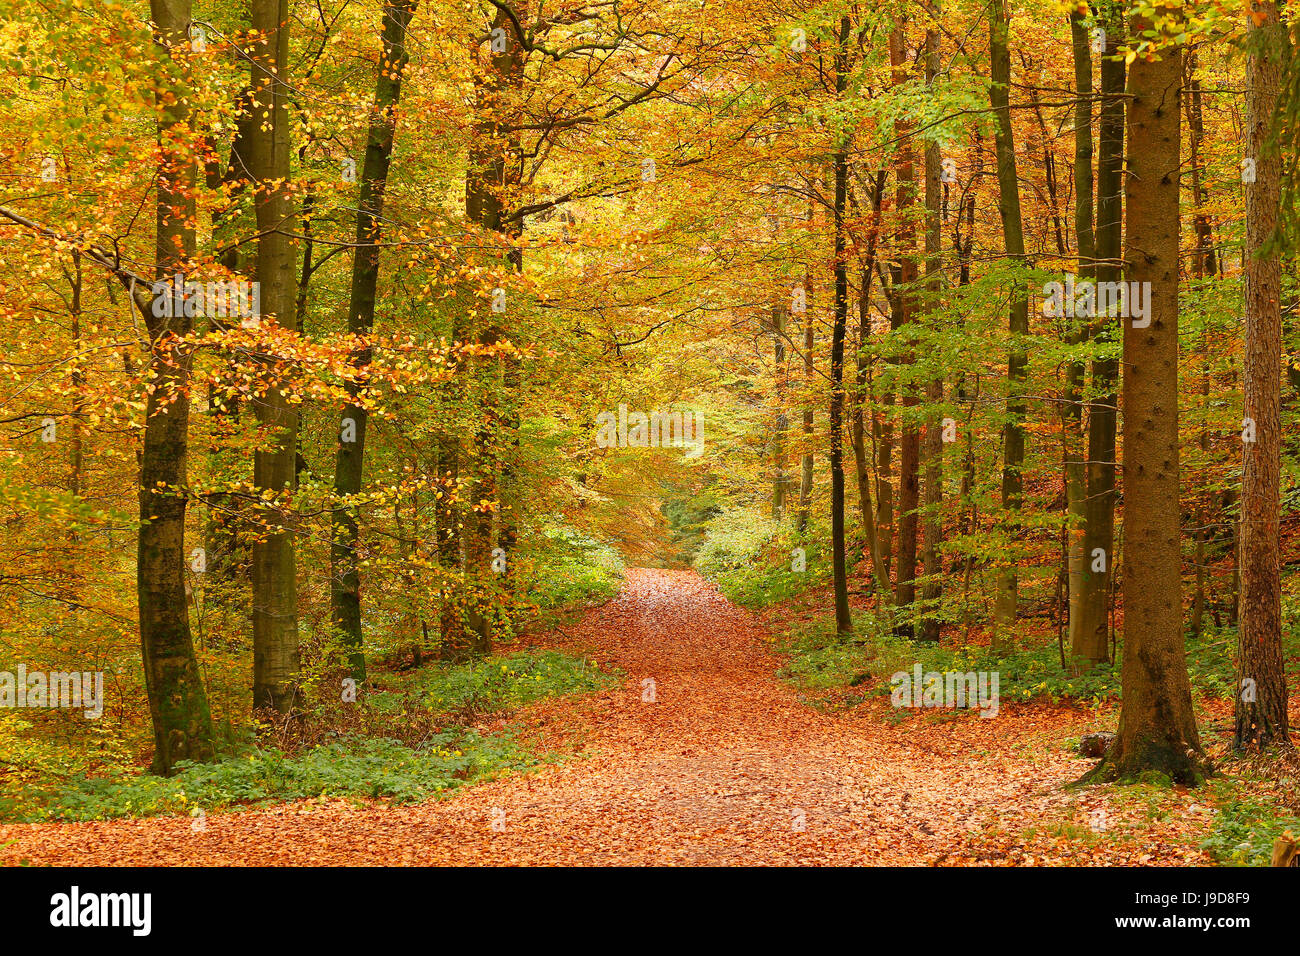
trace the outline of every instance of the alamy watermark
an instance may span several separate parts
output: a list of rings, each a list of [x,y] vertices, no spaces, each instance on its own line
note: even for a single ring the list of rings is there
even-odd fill
[[[152,310],[154,317],[236,317],[247,320],[253,319],[260,315],[260,282],[232,279],[203,282],[185,278],[183,274],[177,272],[172,278],[159,280],[151,286],[153,297]]]
[[[699,411],[669,412],[652,411],[648,413],[628,410],[627,404],[619,404],[617,413],[608,411],[598,413],[595,420],[598,427],[596,443],[599,448],[665,448],[674,447],[687,449],[685,457],[691,458],[698,457],[704,450],[702,415]]]
[[[891,676],[891,703],[893,707],[979,708],[981,718],[995,718],[999,709],[999,672],[922,672],[922,664],[916,663],[911,674],[900,670]]]
[[[1150,325],[1151,295],[1151,282],[1095,282],[1087,279],[1080,281],[1072,274],[1067,274],[1064,282],[1053,281],[1043,284],[1042,314],[1046,317],[1120,317],[1132,319],[1132,328],[1145,328]]]
[[[74,884],[67,893],[56,893],[50,899],[51,911],[49,919],[51,927],[62,928],[93,927],[128,927],[136,937],[151,935],[152,894],[147,892],[99,893],[83,892]]]
[[[102,671],[66,672],[28,672],[25,665],[19,664],[16,672],[0,671],[0,708],[81,709],[87,718],[96,719],[102,715],[104,702],[103,691],[104,675]]]

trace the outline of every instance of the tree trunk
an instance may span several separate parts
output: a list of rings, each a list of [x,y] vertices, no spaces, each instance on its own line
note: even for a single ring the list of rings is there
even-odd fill
[[[250,88],[244,87],[235,98],[236,127],[225,169],[210,168],[208,185],[210,189],[226,188],[227,204],[212,211],[212,241],[223,249],[218,259],[221,265],[232,277],[251,272],[251,280],[256,281],[254,265],[238,241],[238,231],[256,232],[251,223],[239,221],[240,198],[249,188],[248,144],[252,129],[260,120],[255,120]],[[240,537],[242,499],[228,492],[214,491],[205,496],[206,518],[204,543],[206,555],[205,600],[227,601],[232,587],[242,587],[248,576],[250,554],[247,540]],[[210,470],[223,472],[226,461],[238,461],[246,470],[246,459],[241,449],[221,450],[222,439],[237,427],[240,416],[240,398],[237,390],[227,395],[227,385],[219,378],[208,386],[208,414],[211,439],[209,448]],[[214,331],[228,329],[231,325],[222,317],[208,316],[209,327]]]
[[[182,303],[172,296],[169,310],[142,309],[150,340],[149,383],[140,470],[137,569],[138,605],[144,676],[156,746],[152,766],[156,773],[170,774],[178,760],[209,761],[215,756],[213,727],[191,635],[185,589],[186,464],[189,412],[190,349],[179,347],[176,340],[189,334],[192,327]],[[195,163],[184,140],[189,119],[187,65],[191,8],[190,0],[150,0],[160,77],[169,78],[160,83],[158,133],[160,153],[157,181],[157,278],[170,284],[175,273],[185,273],[195,252],[194,213]],[[171,312],[171,316],[155,316],[154,311]]]
[[[906,383],[901,388],[900,445],[897,564],[895,587],[895,603],[899,609],[911,609],[915,599],[919,490],[920,436],[916,421],[908,416],[908,411],[920,404],[915,383]],[[899,143],[897,157],[897,208],[899,216],[891,323],[896,330],[911,324],[915,311],[915,284],[917,276],[915,253],[915,224],[909,212],[916,199],[916,180],[910,124],[898,120],[894,131]],[[907,82],[905,31],[899,25],[890,36],[890,55],[894,86]],[[911,637],[913,630],[911,622],[899,619],[897,626],[898,632]],[[908,351],[902,362],[909,365],[914,362],[910,336]]]
[[[835,296],[831,356],[832,395],[829,415],[830,419],[831,519],[833,578],[837,635],[847,635],[853,631],[848,600],[844,521],[845,487],[843,461],[843,417],[845,402],[844,373],[844,342],[847,328],[848,286],[844,221],[847,201],[847,141],[834,156],[834,270]],[[836,62],[836,99],[843,96],[847,88],[847,50],[850,27],[849,17],[841,17]]]
[[[774,428],[773,449],[772,518],[779,522],[783,516],[788,479],[787,472],[788,461],[787,444],[788,420],[786,412],[786,397],[788,388],[788,368],[784,337],[786,333],[785,310],[783,306],[777,305],[771,309],[771,328],[773,340],[774,360],[775,399],[777,410]]]
[[[1200,85],[1197,73],[1197,55],[1194,47],[1189,47],[1184,57],[1186,98],[1185,108],[1188,130],[1193,206],[1193,221],[1197,247],[1193,259],[1193,272],[1199,281],[1214,276],[1216,258],[1209,218],[1205,212],[1206,192],[1203,183],[1204,167],[1201,150],[1204,139]],[[1190,629],[1193,637],[1199,639],[1202,635],[1208,583],[1206,542],[1210,539],[1209,527],[1223,518],[1206,504],[1198,510],[1197,527],[1193,535],[1195,542],[1195,582]],[[1200,386],[1201,414],[1199,445],[1203,454],[1208,454],[1211,447],[1209,417],[1211,386],[1210,361],[1202,362],[1202,374]],[[1203,331],[1200,348],[1208,348]]]
[[[1195,267],[1198,276],[1213,277],[1217,270],[1217,254],[1215,249],[1212,226],[1208,215],[1205,211],[1206,193],[1203,178],[1205,165],[1201,155],[1201,147],[1204,141],[1202,93],[1196,69],[1197,57],[1194,50],[1189,50],[1186,59],[1188,96],[1186,102],[1186,109],[1189,131],[1188,139],[1191,152],[1190,170],[1192,174],[1193,221],[1196,238],[1196,250]]]
[[[332,514],[333,536],[331,548],[331,617],[349,651],[349,670],[359,684],[365,680],[358,555],[359,538],[357,513],[347,499],[362,490],[367,414],[364,404],[354,401],[364,392],[364,376],[373,354],[368,339],[373,327],[380,256],[381,220],[394,140],[403,71],[408,59],[405,45],[406,31],[414,11],[415,0],[388,0],[382,14],[382,44],[361,179],[348,316],[348,332],[367,340],[348,357],[359,378],[347,384],[348,395],[354,399],[342,412],[336,458],[334,490],[338,502]]]
[[[1244,411],[1247,419],[1254,422],[1255,441],[1244,443],[1240,544],[1241,580],[1238,675],[1234,743],[1237,748],[1259,748],[1274,743],[1289,743],[1288,704],[1281,633],[1279,528],[1280,494],[1280,384],[1282,373],[1281,307],[1281,268],[1274,235],[1279,217],[1281,165],[1277,147],[1269,142],[1287,40],[1275,2],[1257,0],[1250,9],[1262,15],[1261,22],[1252,21],[1248,30],[1246,157],[1255,161],[1255,177],[1246,183]]]
[[[806,310],[803,315],[805,387],[806,391],[802,421],[803,455],[801,465],[801,478],[798,507],[797,528],[801,534],[806,532],[810,516],[813,479],[813,449],[814,421],[813,398],[815,387],[815,369],[813,351],[815,342],[814,335],[811,287],[810,279],[805,274],[804,285]]]
[[[1065,400],[1062,404],[1062,420],[1068,549],[1067,566],[1069,639],[1072,658],[1083,655],[1087,660],[1094,649],[1087,647],[1080,628],[1085,622],[1085,579],[1089,566],[1085,545],[1086,503],[1087,494],[1081,393],[1086,369],[1081,361],[1068,365]],[[1093,214],[1092,66],[1090,52],[1090,36],[1083,17],[1076,11],[1070,18],[1076,90],[1074,175],[1076,187],[1075,230],[1080,278],[1092,281],[1096,275],[1096,247]],[[1067,332],[1067,343],[1079,343],[1086,339],[1090,329],[1076,318],[1076,326]]]
[[[1182,67],[1180,47],[1170,44],[1159,50],[1159,60],[1136,59],[1130,72],[1126,198],[1128,211],[1125,244],[1129,283],[1147,291],[1148,317],[1124,316],[1123,424],[1126,556],[1122,581],[1125,617],[1119,734],[1103,766],[1103,773],[1126,779],[1152,769],[1188,786],[1200,783],[1205,767],[1197,731],[1184,652],[1182,624],[1178,407],[1178,328],[1180,139]],[[1133,17],[1131,36],[1151,27],[1142,16]]]
[[[940,640],[940,628],[937,614],[942,595],[940,576],[941,568],[938,551],[942,536],[942,516],[943,444],[939,411],[944,399],[944,383],[941,377],[928,381],[926,395],[928,410],[924,443],[925,479],[923,538],[923,615],[917,637],[931,642]],[[926,228],[925,232],[928,324],[935,327],[939,315],[941,226],[940,146],[937,140],[928,139],[925,151],[925,186]],[[926,38],[926,85],[933,88],[940,66],[938,30],[929,29]]]
[[[1008,44],[1009,18],[1005,0],[990,0],[991,106],[996,115],[995,151],[999,185],[1000,209],[1007,258],[1016,266],[1022,265],[1025,253],[1013,129],[1009,102],[1010,80],[1010,58]],[[1004,460],[1001,491],[1005,522],[1009,533],[1014,532],[1015,514],[1020,510],[1023,493],[1022,467],[1025,454],[1025,400],[1022,392],[1027,364],[1027,354],[1024,339],[1029,332],[1027,295],[1018,290],[1013,295],[1009,313],[1009,332],[1007,422],[1004,432]],[[993,648],[1000,651],[1009,646],[1008,633],[1016,616],[1018,601],[1018,579],[1016,566],[1012,564],[1000,569],[997,576],[994,615]]]
[[[515,108],[509,100],[510,89],[521,79],[526,53],[512,20],[503,8],[497,8],[488,36],[505,36],[501,46],[490,40],[486,66],[477,64],[480,46],[475,46],[474,104],[476,118],[466,177],[466,217],[483,231],[487,240],[498,237],[518,238],[519,223],[505,220],[506,203],[514,200],[519,183],[519,135],[506,118]],[[466,526],[466,573],[469,590],[465,619],[471,656],[486,656],[492,650],[494,597],[500,593],[494,581],[494,523],[501,511],[504,456],[501,450],[507,439],[509,411],[501,396],[506,385],[499,357],[490,354],[476,362],[479,371],[478,428],[475,436],[471,499],[473,505]],[[480,302],[479,311],[488,317],[481,322],[476,337],[477,346],[492,350],[506,338],[492,290],[475,290]],[[504,255],[501,262],[515,270],[520,261],[517,249]]]
[[[858,329],[855,365],[855,392],[852,416],[852,439],[855,455],[856,477],[863,528],[870,554],[876,585],[883,601],[889,598],[889,575],[887,563],[882,554],[882,545],[876,525],[870,490],[870,463],[866,446],[865,409],[870,400],[868,382],[870,369],[862,354],[871,329],[870,310],[872,280],[875,269],[885,174],[882,169],[877,175],[872,192],[872,217],[861,275],[858,314]]]
[[[289,187],[290,134],[285,77],[288,63],[290,19],[287,0],[250,0],[251,27],[257,36],[250,48],[254,111],[263,120],[253,127],[249,140],[249,166],[257,187],[255,204],[258,230],[257,269],[264,325],[271,315],[280,329],[295,330],[296,258],[292,236],[293,212]],[[286,714],[292,709],[300,663],[297,627],[296,565],[293,520],[287,504],[262,506],[252,550],[253,579],[254,707],[269,707]],[[270,380],[275,360],[267,357],[268,379],[263,383],[264,393],[254,397],[254,408],[270,449],[254,452],[254,486],[281,502],[294,486],[299,417],[296,406],[282,388]]]
[[[1109,661],[1109,606],[1112,589],[1115,497],[1118,359],[1104,358],[1093,361],[1091,369],[1093,398],[1088,402],[1088,437],[1083,549],[1086,564],[1077,619],[1072,606],[1071,653],[1076,663]],[[1105,53],[1100,66],[1101,102],[1099,112],[1095,244],[1097,282],[1118,282],[1121,278],[1123,222],[1123,167],[1125,116],[1125,66],[1121,48],[1126,40],[1122,14],[1116,6],[1105,24]],[[1095,341],[1112,343],[1120,340],[1117,316],[1098,316],[1091,332]]]

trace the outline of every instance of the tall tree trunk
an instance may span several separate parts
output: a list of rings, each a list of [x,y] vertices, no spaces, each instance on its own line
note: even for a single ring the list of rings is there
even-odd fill
[[[1244,411],[1247,419],[1254,422],[1255,441],[1244,443],[1240,546],[1241,576],[1238,676],[1234,742],[1237,748],[1263,747],[1273,743],[1289,743],[1288,703],[1281,633],[1279,527],[1280,495],[1280,384],[1282,373],[1281,309],[1281,270],[1275,234],[1279,215],[1281,163],[1276,145],[1270,142],[1287,39],[1275,2],[1255,0],[1249,11],[1262,17],[1252,21],[1248,30],[1246,156],[1255,161],[1255,177],[1246,183]]]
[[[907,382],[901,387],[900,445],[897,565],[895,588],[895,602],[898,608],[911,610],[915,597],[919,492],[920,434],[916,421],[908,413],[920,403],[915,383]],[[915,285],[917,274],[915,251],[915,225],[910,212],[916,197],[916,179],[911,124],[899,120],[894,131],[899,141],[897,160],[897,206],[899,221],[896,257],[892,321],[894,329],[902,329],[913,321],[915,310]],[[905,31],[900,24],[890,36],[890,56],[894,86],[907,82]],[[909,334],[903,364],[914,364],[913,337]],[[911,636],[914,630],[910,621],[900,620],[897,625],[899,632]]]
[[[940,636],[938,612],[942,594],[939,548],[942,536],[942,518],[943,448],[940,411],[944,398],[943,378],[934,378],[927,383],[926,400],[929,407],[924,444],[925,478],[923,540],[923,569],[925,580],[922,593],[925,616],[921,620],[918,637],[926,641],[938,641]],[[940,308],[941,273],[940,269],[942,189],[940,179],[941,154],[938,140],[928,139],[925,151],[925,186],[926,228],[925,232],[928,324],[933,328],[937,325]],[[931,27],[926,34],[926,85],[933,89],[940,67],[939,33]],[[938,16],[937,7],[931,15]]]
[[[1009,103],[1010,81],[1010,58],[1008,44],[1009,18],[1005,0],[989,0],[991,67],[991,106],[996,115],[995,149],[999,185],[1000,211],[1007,259],[1017,267],[1023,264],[1025,252],[1013,128]],[[1004,432],[1004,459],[1001,489],[1005,523],[1009,531],[1015,527],[1015,513],[1020,510],[1023,493],[1022,469],[1025,453],[1024,419],[1026,410],[1023,387],[1027,364],[1025,339],[1029,331],[1027,296],[1019,288],[1013,294],[1009,312],[1009,332],[1007,422]],[[1000,569],[997,576],[994,615],[993,648],[1000,651],[1008,646],[1008,633],[1016,616],[1018,601],[1018,579],[1016,566],[1012,564]]]
[[[459,504],[458,499],[460,475],[459,466],[461,451],[458,439],[448,423],[440,431],[438,447],[438,479],[441,493],[435,499],[435,518],[438,561],[441,575],[439,628],[440,632],[439,658],[457,663],[466,656],[462,600],[462,571],[460,559]],[[458,341],[456,323],[453,319],[450,341]],[[450,400],[451,386],[447,384],[442,390],[445,399]],[[458,378],[457,370],[452,368],[453,382]]]
[[[1196,239],[1196,248],[1193,260],[1193,272],[1200,281],[1214,276],[1216,258],[1209,218],[1205,211],[1206,191],[1203,183],[1204,165],[1202,158],[1204,135],[1201,92],[1197,69],[1197,54],[1194,46],[1189,47],[1184,57],[1186,98],[1185,111],[1187,121],[1193,206],[1193,222]],[[1207,599],[1207,541],[1211,540],[1210,526],[1221,522],[1222,515],[1206,503],[1198,509],[1197,526],[1193,534],[1195,542],[1195,591],[1193,596],[1190,629],[1193,636],[1198,639],[1202,636],[1202,625]],[[1211,362],[1203,361],[1199,393],[1201,400],[1201,421],[1199,444],[1202,453],[1207,455],[1211,447],[1209,416],[1211,388]],[[1203,331],[1201,349],[1207,348]]]
[[[870,312],[872,280],[876,266],[876,255],[881,217],[885,170],[877,173],[872,189],[872,215],[865,256],[861,272],[855,366],[855,389],[852,416],[852,436],[860,509],[864,532],[870,554],[875,582],[883,601],[889,598],[889,573],[884,559],[870,492],[871,472],[865,437],[866,433],[865,416],[870,397],[868,383],[870,368],[863,355],[871,327]]]
[[[789,426],[786,411],[786,398],[788,387],[788,368],[784,337],[786,333],[785,310],[782,305],[774,305],[771,311],[770,325],[773,339],[775,392],[777,411],[774,428],[773,449],[772,518],[780,522],[785,509],[785,500],[788,481],[787,470],[788,463],[787,434]]]
[[[1091,371],[1093,396],[1088,403],[1083,551],[1086,564],[1076,624],[1075,607],[1071,608],[1071,653],[1076,664],[1109,660],[1109,606],[1112,588],[1115,499],[1118,359],[1104,357],[1093,361]],[[1100,66],[1101,101],[1099,111],[1095,242],[1096,278],[1100,282],[1118,282],[1122,277],[1121,263],[1123,230],[1123,174],[1125,119],[1125,64],[1121,49],[1126,40],[1122,9],[1110,4],[1105,22],[1105,53]],[[1115,344],[1120,338],[1118,316],[1098,316],[1091,332],[1095,341]]]
[[[963,287],[970,284],[975,230],[976,189],[983,175],[983,153],[977,131],[975,139],[977,167],[972,171],[970,190],[958,210],[953,232],[953,244],[958,266],[958,286]],[[976,522],[977,505],[972,496],[976,481],[973,430],[968,426],[964,429],[966,437],[961,470],[960,507],[957,531],[962,540],[971,534]],[[975,555],[969,547],[954,570],[962,570],[963,586],[963,630],[969,636],[970,620],[969,584],[974,565]],[[960,407],[972,409],[978,398],[979,384],[977,374],[974,394],[968,393],[966,371],[958,371],[956,384],[956,398]],[[965,240],[961,239],[965,220]],[[967,423],[973,414],[971,410],[967,415]]]
[[[478,65],[479,46],[475,48],[474,104],[477,117],[466,175],[466,216],[483,231],[487,240],[518,237],[518,221],[506,222],[506,204],[515,199],[519,180],[519,147],[517,131],[506,118],[515,108],[508,100],[514,86],[520,81],[527,52],[506,9],[497,7],[488,37],[503,37],[504,43],[490,38],[486,65]],[[470,590],[466,616],[468,652],[475,657],[490,654],[493,638],[494,571],[494,526],[502,504],[502,445],[507,442],[507,407],[501,396],[505,383],[500,359],[491,354],[476,363],[479,371],[478,429],[475,437],[470,519],[466,523],[466,575]],[[475,342],[490,351],[506,338],[492,289],[480,292],[480,312],[488,317],[480,323]],[[513,248],[500,261],[514,270],[519,266],[518,250]],[[520,9],[521,23],[527,20],[527,9]]]
[[[884,411],[879,415],[872,415],[872,426],[876,457],[876,532],[884,583],[888,586],[893,555],[894,514],[893,507],[892,465],[893,433],[890,417],[895,400],[892,391],[887,391],[880,398],[880,404],[884,406]]]
[[[1137,58],[1130,72],[1126,196],[1127,214],[1125,245],[1129,283],[1147,291],[1148,317],[1124,316],[1123,424],[1126,557],[1122,581],[1125,619],[1119,735],[1103,765],[1103,773],[1126,779],[1153,769],[1182,784],[1198,784],[1204,771],[1184,651],[1182,622],[1178,407],[1179,209],[1182,62],[1181,48],[1171,44],[1160,49],[1158,59]],[[1140,35],[1152,25],[1140,15],[1133,18],[1131,35]]]
[[[1083,362],[1073,362],[1068,365],[1065,400],[1062,404],[1062,432],[1065,445],[1064,468],[1068,544],[1067,570],[1069,639],[1072,657],[1087,656],[1093,649],[1087,647],[1080,628],[1084,624],[1085,580],[1089,565],[1085,546],[1086,502],[1087,498],[1082,409],[1082,392],[1085,370]],[[1079,276],[1087,282],[1096,277],[1096,247],[1093,217],[1094,195],[1092,117],[1093,82],[1089,32],[1083,16],[1076,11],[1070,17],[1076,92],[1074,159],[1074,175],[1076,187],[1075,228]],[[1067,332],[1067,342],[1074,344],[1084,341],[1090,332],[1087,322],[1076,319],[1074,327]]]
[[[250,0],[251,26],[257,35],[250,48],[254,111],[263,120],[253,127],[249,140],[249,164],[256,186],[256,212],[258,232],[257,269],[263,317],[273,316],[280,329],[295,330],[296,276],[297,259],[291,234],[294,214],[289,187],[290,143],[286,77],[290,22],[287,0]],[[262,506],[252,550],[253,580],[254,705],[288,713],[293,706],[300,663],[297,626],[296,566],[293,519],[287,504]],[[254,408],[270,449],[254,453],[254,486],[281,501],[294,487],[299,418],[297,408],[283,388],[271,380],[275,361],[268,358],[265,392],[254,399]]]
[[[214,734],[204,688],[193,646],[185,587],[186,460],[188,436],[191,351],[177,342],[192,331],[183,303],[170,296],[169,309],[142,309],[150,340],[149,383],[140,470],[137,569],[138,606],[144,677],[154,732],[153,771],[168,775],[181,760],[208,761],[214,758]],[[196,167],[188,137],[189,107],[187,62],[192,9],[189,0],[151,0],[155,45],[159,57],[158,134],[160,153],[157,180],[156,223],[157,278],[167,282],[188,269],[196,248],[193,223]],[[172,314],[157,317],[155,310]]]
[[[349,363],[359,372],[358,379],[347,384],[348,395],[354,399],[342,412],[335,468],[334,491],[338,501],[332,514],[333,536],[331,548],[331,617],[349,651],[349,670],[358,684],[365,679],[358,559],[359,534],[356,510],[347,499],[361,490],[368,414],[363,403],[355,401],[364,391],[364,376],[373,354],[367,338],[373,329],[380,258],[381,221],[394,140],[403,71],[408,60],[405,43],[407,28],[414,12],[415,0],[388,0],[382,14],[382,45],[361,178],[356,227],[356,243],[349,301],[348,330],[365,341],[349,355]]]
[[[846,635],[853,631],[848,600],[844,521],[845,489],[843,458],[843,422],[845,402],[844,373],[844,342],[847,328],[848,298],[845,229],[845,218],[847,199],[847,136],[834,157],[834,292],[835,298],[831,353],[832,396],[829,415],[830,419],[831,523],[833,580],[837,634]],[[847,88],[847,51],[850,28],[849,18],[845,15],[841,20],[835,63],[837,100],[842,98]]]
[[[804,285],[806,310],[803,315],[805,387],[806,392],[802,420],[802,436],[803,448],[797,522],[798,531],[802,534],[807,530],[811,509],[811,498],[814,472],[813,451],[814,419],[815,367],[813,353],[815,342],[812,305],[811,284],[809,277],[805,274]]]

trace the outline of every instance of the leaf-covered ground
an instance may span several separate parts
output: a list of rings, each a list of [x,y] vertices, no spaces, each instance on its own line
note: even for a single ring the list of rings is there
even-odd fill
[[[781,664],[753,616],[728,603],[693,571],[633,570],[618,598],[590,613],[580,626],[547,642],[583,650],[627,675],[620,685],[586,698],[545,701],[523,714],[536,736],[571,753],[574,758],[457,791],[447,798],[409,807],[303,802],[263,810],[209,814],[198,831],[189,817],[83,823],[0,826],[0,860],[6,863],[128,865],[748,864],[955,865],[986,864],[1191,864],[1211,862],[1196,846],[1213,816],[1198,793],[1171,790],[1148,799],[1112,789],[1064,787],[1091,766],[1062,744],[1095,724],[1087,710],[1004,704],[996,718],[911,716],[900,722],[884,720],[885,700],[849,712],[823,713],[800,701],[796,691],[775,676]]]

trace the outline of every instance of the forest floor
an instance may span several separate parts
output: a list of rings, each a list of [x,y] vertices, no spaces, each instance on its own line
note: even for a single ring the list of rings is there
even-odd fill
[[[1196,846],[1213,816],[1197,793],[1173,788],[1156,797],[1127,795],[1119,788],[1066,788],[1092,765],[1062,743],[1097,726],[1097,714],[1081,708],[1005,704],[993,720],[966,714],[886,720],[887,698],[851,712],[824,712],[809,706],[777,673],[782,662],[756,618],[726,601],[694,571],[631,570],[621,593],[570,630],[533,641],[583,652],[624,673],[622,682],[591,696],[545,701],[518,714],[537,741],[570,757],[539,769],[456,790],[445,798],[407,807],[333,800],[209,815],[200,833],[188,817],[0,826],[0,863],[129,865],[764,864],[1034,865],[1204,864],[1211,860]]]

